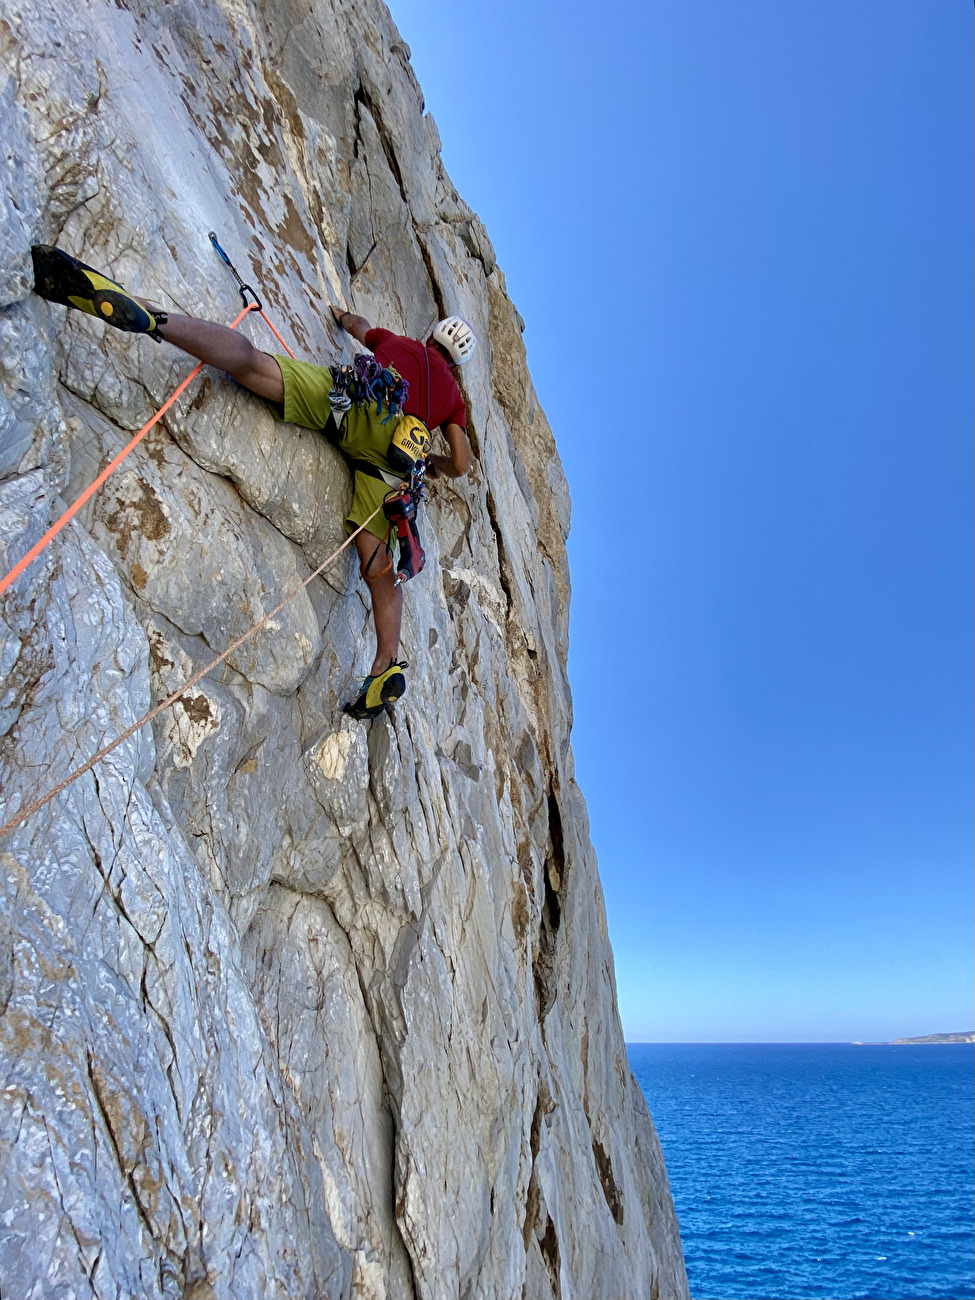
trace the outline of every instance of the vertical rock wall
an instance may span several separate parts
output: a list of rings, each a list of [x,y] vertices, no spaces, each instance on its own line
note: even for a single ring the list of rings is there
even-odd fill
[[[465,481],[434,484],[425,526],[428,568],[407,590],[404,638],[411,687],[392,718],[354,725],[338,706],[370,655],[367,601],[348,555],[192,692],[0,844],[0,1291],[13,1297],[478,1297],[578,1300],[687,1296],[678,1235],[657,1138],[626,1063],[598,876],[569,746],[567,491],[554,441],[529,380],[517,316],[483,227],[452,188],[402,40],[379,0],[2,1],[0,246],[0,562],[5,572],[189,371],[181,354],[33,298],[27,247],[55,242],[169,307],[227,322],[239,308],[234,285],[206,242],[210,228],[261,287],[271,317],[299,355],[326,363],[349,356],[348,339],[330,326],[324,303],[338,300],[392,329],[420,336],[446,310],[471,319],[482,345],[464,374],[477,462]],[[2,601],[0,632],[0,812],[4,821],[225,648],[341,541],[348,472],[322,436],[278,422],[264,404],[209,370]],[[243,326],[261,347],[277,347],[258,319]]]

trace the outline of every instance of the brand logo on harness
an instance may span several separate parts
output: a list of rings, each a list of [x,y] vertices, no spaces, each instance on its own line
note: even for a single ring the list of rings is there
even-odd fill
[[[425,458],[429,451],[432,439],[429,431],[424,423],[413,415],[403,415],[397,423],[393,432],[387,457],[388,462],[393,469],[404,474],[411,473],[415,464]]]

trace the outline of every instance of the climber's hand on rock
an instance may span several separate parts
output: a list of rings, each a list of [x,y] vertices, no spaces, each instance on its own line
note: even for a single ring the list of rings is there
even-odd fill
[[[365,345],[365,336],[371,328],[370,323],[365,318],[355,314],[347,309],[343,309],[333,304],[329,304],[330,309],[333,319],[346,332],[352,335],[359,342]]]

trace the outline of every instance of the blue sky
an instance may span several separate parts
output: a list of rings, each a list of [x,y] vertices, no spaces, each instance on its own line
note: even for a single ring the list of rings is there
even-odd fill
[[[522,316],[533,377],[557,438],[573,495],[571,669],[575,705],[574,752],[601,863],[625,1032],[630,1041],[852,1040],[971,1028],[971,835],[972,6],[965,0],[622,0],[612,7],[524,0],[453,6],[392,0],[392,8],[444,141],[444,162],[462,194],[484,220]]]

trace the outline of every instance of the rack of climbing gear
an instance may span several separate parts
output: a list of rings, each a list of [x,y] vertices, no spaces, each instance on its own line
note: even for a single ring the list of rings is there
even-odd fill
[[[375,404],[381,417],[384,402],[388,413],[382,425],[397,417],[385,456],[391,474],[368,462],[345,454],[351,469],[395,484],[395,475],[401,475],[403,480],[384,499],[382,509],[388,524],[385,545],[388,555],[392,555],[391,541],[395,533],[399,547],[398,566],[393,585],[400,586],[423,570],[425,558],[417,527],[417,511],[425,496],[426,455],[430,446],[430,433],[426,423],[402,411],[409,396],[409,383],[392,368],[384,368],[371,356],[357,353],[352,363],[332,368],[333,386],[328,395],[332,411],[324,433],[341,452],[341,422],[352,405]],[[428,368],[427,395],[429,407],[429,372]]]
[[[333,386],[328,395],[330,404],[335,411],[346,412],[352,404],[376,403],[380,416],[385,402],[387,413],[383,425],[401,413],[409,394],[409,382],[400,376],[394,368],[383,368],[375,358],[364,354],[357,354],[351,364],[332,369]]]

